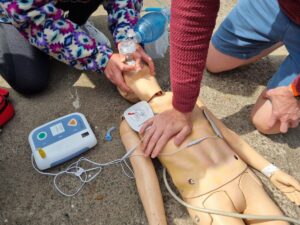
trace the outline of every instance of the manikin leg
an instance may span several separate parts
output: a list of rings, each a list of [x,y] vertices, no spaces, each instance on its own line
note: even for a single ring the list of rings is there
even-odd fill
[[[185,199],[185,201],[194,206],[197,206],[201,208],[220,210],[230,212],[237,212],[245,214],[270,215],[284,215],[264,190],[260,181],[249,169],[238,178],[225,185],[219,189],[199,197],[191,199]],[[203,225],[241,225],[245,224],[262,225],[288,225],[288,222],[278,221],[269,221],[247,220],[221,216],[212,214],[210,215],[193,210],[188,209],[189,213],[195,222],[196,224]]]
[[[246,208],[243,213],[246,214],[253,214],[262,215],[266,214],[271,215],[284,215],[278,207],[265,191],[260,181],[253,173],[249,173],[242,177],[241,181],[239,186],[243,193],[245,197],[247,203]],[[256,225],[288,225],[289,223],[282,221],[263,221],[253,220],[249,220],[245,223]]]

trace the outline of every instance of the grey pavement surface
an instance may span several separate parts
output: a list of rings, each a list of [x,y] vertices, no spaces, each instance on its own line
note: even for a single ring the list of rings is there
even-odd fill
[[[118,127],[121,113],[131,105],[120,97],[115,87],[101,75],[94,73],[78,71],[53,60],[52,65],[52,79],[47,90],[38,96],[25,97],[11,90],[11,98],[16,110],[16,115],[0,134],[0,224],[23,225],[103,225],[148,224],[137,191],[134,181],[123,175],[120,165],[105,168],[101,175],[89,184],[87,184],[79,194],[73,197],[64,197],[54,190],[52,177],[41,175],[34,171],[30,163],[31,152],[27,138],[32,129],[44,123],[70,113],[78,111],[86,115],[98,140],[98,145],[83,155],[97,162],[106,162],[122,156],[125,152],[117,130],[113,132],[113,142],[104,142],[104,135],[107,129],[112,126]],[[208,107],[230,128],[236,132],[269,160],[300,180],[300,147],[299,128],[291,130],[287,135],[281,135],[265,136],[257,132],[249,121],[249,113],[258,96],[265,86],[267,81],[276,70],[286,55],[285,49],[280,49],[256,63],[237,70],[219,75],[210,75],[206,73],[202,86],[201,97]],[[181,206],[169,195],[164,187],[160,176],[160,181],[169,225],[188,225],[192,223],[185,208]],[[268,180],[261,177],[267,191],[274,200],[287,215],[300,218],[300,210],[283,196],[270,184]],[[158,82],[166,89],[170,89],[169,74],[169,56],[162,60],[155,60]],[[101,7],[91,19],[99,29],[103,30],[110,37],[106,27],[106,18],[105,13]],[[234,1],[223,0],[218,20],[218,25],[234,5]],[[158,6],[158,1],[145,1],[145,6]],[[58,171],[64,169],[70,163],[68,162],[50,171]],[[157,171],[161,175],[162,166],[155,160]],[[67,179],[64,185],[71,185],[76,184],[74,180]],[[0,79],[0,86],[7,86],[4,81]]]

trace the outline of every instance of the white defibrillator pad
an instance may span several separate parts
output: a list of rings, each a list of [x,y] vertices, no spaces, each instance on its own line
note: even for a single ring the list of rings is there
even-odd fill
[[[144,122],[153,117],[154,117],[154,114],[149,104],[145,101],[141,101],[132,106],[125,111],[123,115],[131,128],[136,131],[139,132]]]

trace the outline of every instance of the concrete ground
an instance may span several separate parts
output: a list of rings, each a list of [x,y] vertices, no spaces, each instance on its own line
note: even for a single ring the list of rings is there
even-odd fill
[[[85,114],[92,127],[98,139],[98,146],[83,155],[97,162],[106,162],[120,157],[125,153],[117,130],[113,132],[113,142],[104,142],[104,135],[107,129],[112,126],[118,127],[121,114],[130,104],[121,98],[114,86],[101,75],[89,72],[83,73],[53,60],[52,65],[52,79],[47,90],[38,96],[25,97],[11,90],[11,99],[16,109],[16,114],[13,120],[6,125],[0,136],[0,224],[23,225],[95,225],[148,224],[137,191],[134,181],[123,175],[120,166],[113,166],[105,169],[99,177],[84,187],[80,193],[73,197],[64,197],[54,190],[52,178],[39,174],[32,168],[30,160],[31,152],[27,138],[32,129],[44,123],[64,115],[77,111]],[[287,135],[281,135],[265,136],[257,132],[249,121],[249,114],[252,106],[268,80],[276,70],[286,55],[285,49],[280,49],[271,55],[256,63],[228,73],[216,76],[206,74],[202,86],[201,97],[208,107],[229,127],[236,132],[268,159],[275,164],[300,180],[300,149],[299,128],[291,130]],[[167,193],[160,175],[160,180],[169,224],[178,225],[187,225],[192,223],[185,208],[181,206]],[[267,191],[285,213],[290,216],[300,218],[300,210],[276,190],[267,179],[261,178]],[[156,67],[157,77],[161,85],[166,89],[170,89],[169,74],[169,60],[167,56],[164,60],[156,61]],[[101,7],[91,19],[98,28],[104,30],[108,34],[105,21],[105,13]],[[234,4],[234,1],[223,0],[218,20],[218,25]],[[145,1],[145,6],[158,6],[158,1]],[[58,171],[67,167],[68,162],[50,171]],[[158,174],[162,174],[162,167],[155,161]],[[73,180],[66,180],[65,185],[76,184]],[[0,86],[7,86],[2,79]]]

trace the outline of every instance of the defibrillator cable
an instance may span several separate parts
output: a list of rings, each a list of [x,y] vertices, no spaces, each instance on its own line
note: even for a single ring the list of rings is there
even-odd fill
[[[132,154],[136,151],[143,140],[143,137],[138,143],[127,151],[121,158],[105,163],[98,163],[83,157],[82,157],[77,161],[69,165],[65,170],[55,173],[43,172],[35,167],[33,154],[31,158],[32,165],[37,172],[41,174],[50,176],[54,176],[54,185],[57,191],[63,195],[70,197],[75,195],[82,189],[85,184],[90,182],[98,176],[102,171],[104,167],[112,165],[120,164],[123,172],[126,176],[130,178],[134,178],[134,173],[132,169],[128,164],[126,160],[131,157],[140,156],[146,157],[142,154]],[[166,170],[167,169],[163,168],[163,177],[164,183],[167,189],[174,199],[184,206],[192,209],[198,211],[210,214],[214,214],[224,216],[244,219],[253,220],[268,220],[273,221],[277,220],[291,222],[295,224],[300,224],[300,220],[284,216],[262,215],[247,214],[243,214],[218,210],[202,208],[191,205],[184,201],[176,195],[170,187],[168,181],[167,182]],[[80,179],[81,183],[79,187],[74,192],[70,193],[65,192],[58,186],[57,181],[58,177],[65,174],[74,175]],[[212,120],[204,110],[204,112],[206,117],[213,129],[216,134],[215,136],[208,136],[202,137],[192,141],[173,152],[167,153],[160,153],[159,156],[168,156],[173,155],[185,149],[187,149],[202,142],[207,139],[212,138],[223,138],[221,133],[215,125]],[[90,163],[93,167],[86,169],[80,165],[84,162]],[[124,169],[127,168],[130,174]],[[89,174],[90,172],[94,172],[93,175]]]
[[[54,176],[53,182],[56,190],[64,196],[71,197],[75,195],[83,188],[85,184],[90,182],[93,180],[102,172],[103,168],[112,165],[120,164],[123,172],[127,177],[133,179],[134,177],[134,173],[126,161],[135,150],[140,143],[132,148],[122,157],[118,159],[105,163],[97,163],[84,157],[82,157],[77,161],[71,164],[64,170],[57,173],[52,173],[40,171],[36,166],[34,162],[33,153],[31,157],[31,162],[33,167],[37,172],[41,174],[50,176]],[[66,175],[72,175],[78,178],[81,182],[78,188],[73,192],[68,193],[63,191],[58,184],[58,179],[60,176],[68,174]],[[85,169],[80,165],[85,162],[86,162],[92,165],[92,167]],[[129,174],[125,169],[126,167],[131,174]]]

